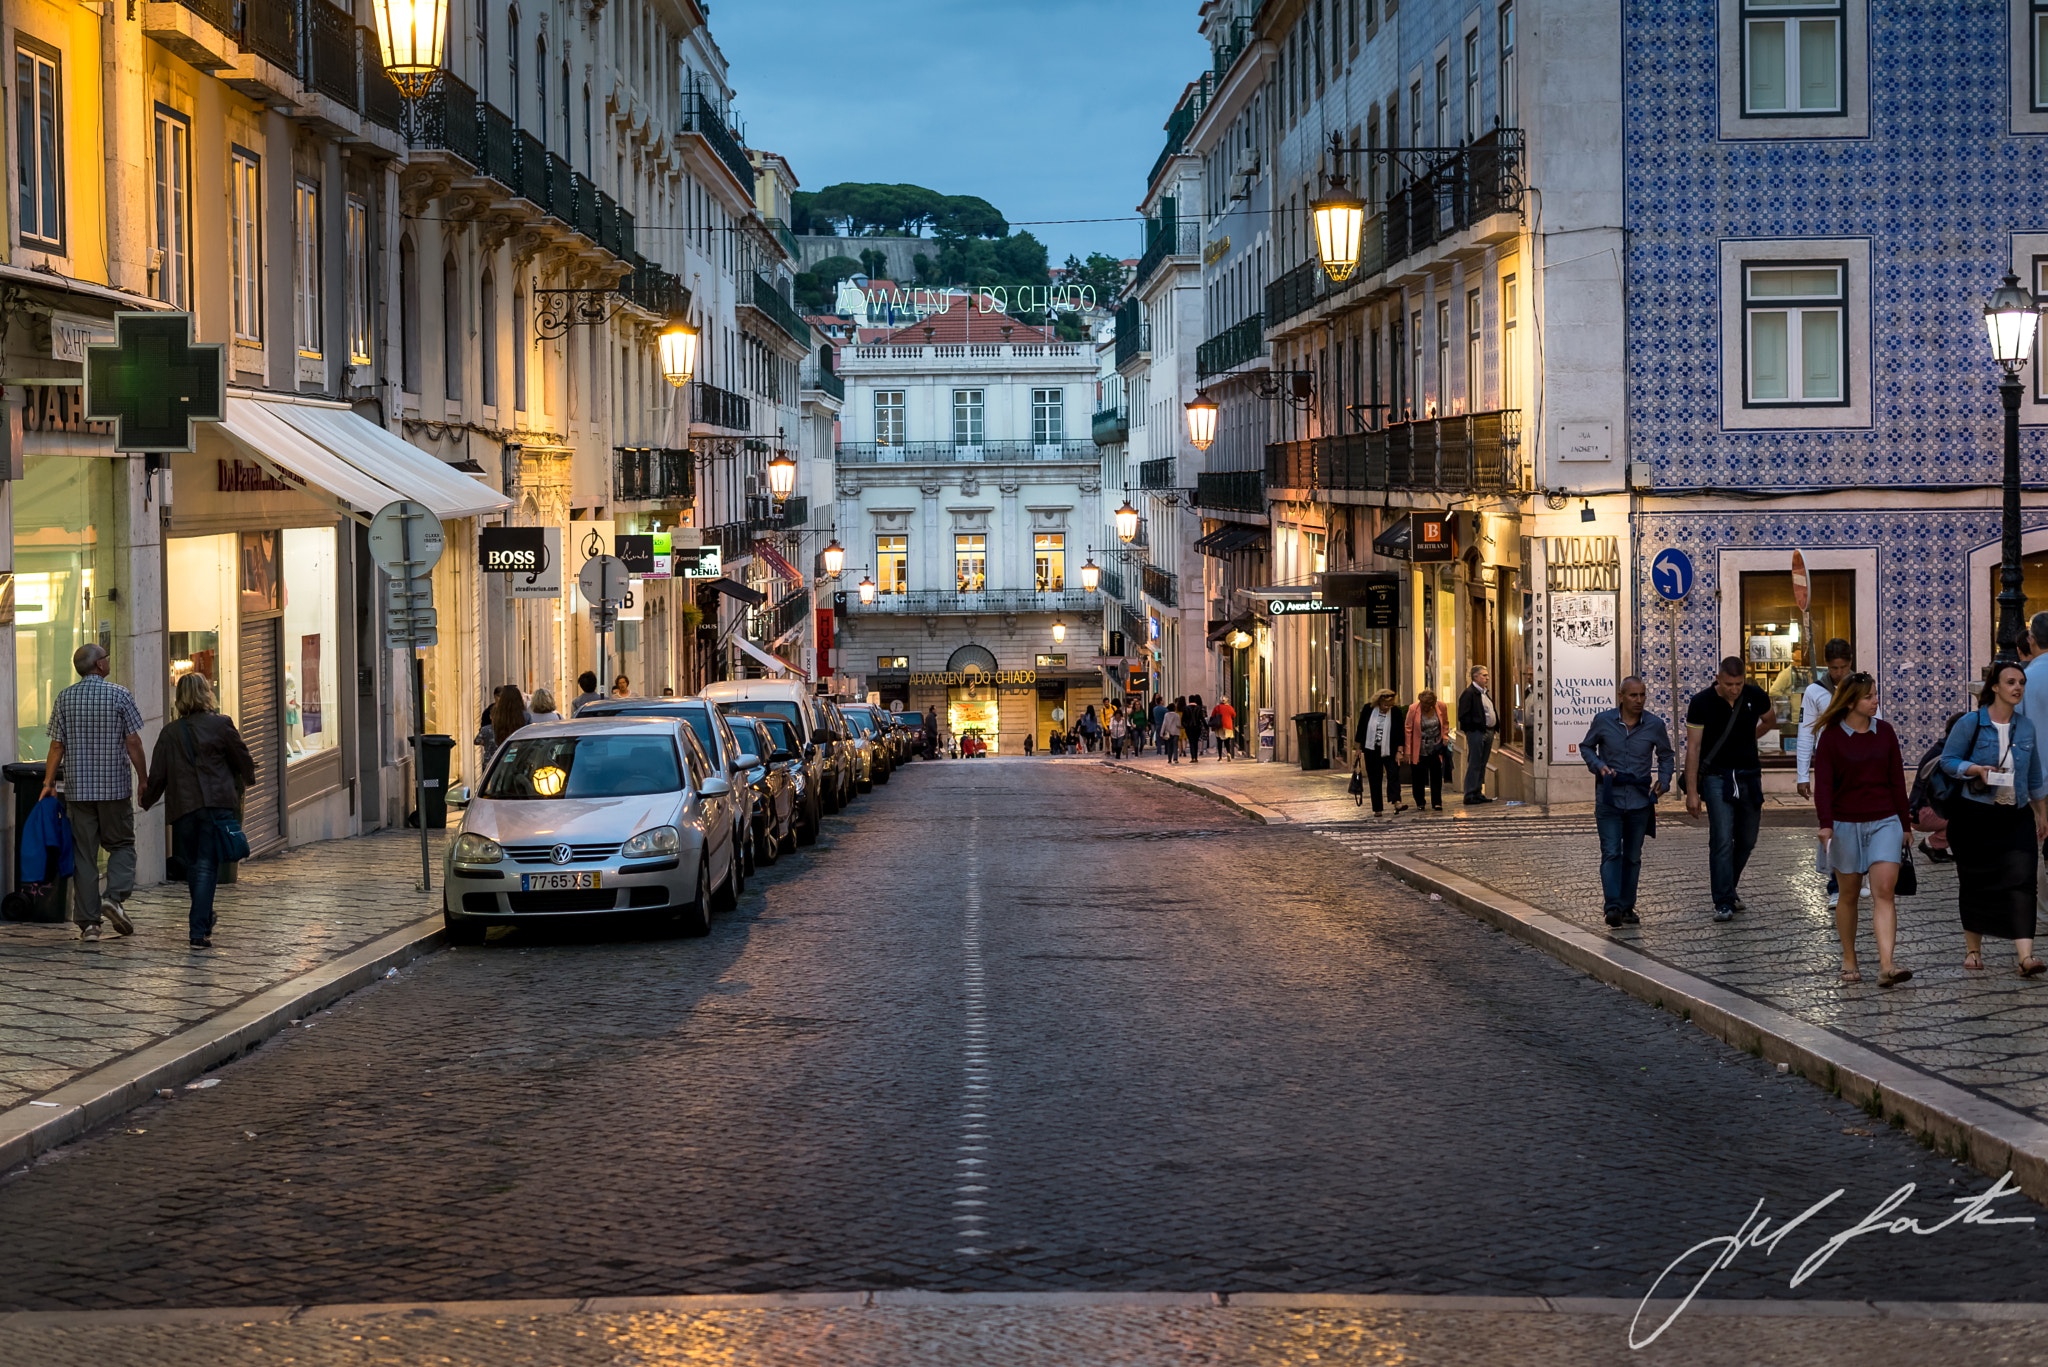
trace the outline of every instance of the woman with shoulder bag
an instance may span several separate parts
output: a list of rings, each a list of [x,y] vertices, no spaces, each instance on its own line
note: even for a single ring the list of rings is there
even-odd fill
[[[1403,751],[1404,723],[1394,690],[1383,688],[1362,708],[1358,723],[1356,742],[1376,817],[1384,814],[1385,804],[1391,804],[1395,816],[1407,810],[1407,805],[1400,802],[1401,789],[1399,763]]]
[[[1405,727],[1405,747],[1412,764],[1412,789],[1416,810],[1423,810],[1425,781],[1428,785],[1431,811],[1442,812],[1442,785],[1449,766],[1449,712],[1433,690],[1425,689],[1419,695],[1415,704],[1408,710]]]
[[[1874,680],[1868,673],[1851,673],[1839,686],[1816,722],[1812,788],[1820,835],[1839,885],[1835,921],[1842,954],[1841,983],[1861,983],[1856,957],[1859,887],[1867,877],[1873,895],[1873,928],[1880,956],[1879,984],[1888,987],[1912,978],[1912,970],[1896,968],[1893,961],[1897,926],[1895,898],[1912,826],[1899,740],[1890,725],[1877,717],[1878,701]]]
[[[146,811],[164,798],[172,835],[173,851],[183,864],[190,896],[189,937],[192,948],[211,948],[214,896],[221,864],[247,857],[249,851],[237,814],[243,791],[257,780],[252,755],[232,720],[215,710],[215,694],[208,679],[195,671],[178,680],[174,704],[177,718],[159,733],[139,805]]]
[[[2006,662],[1988,666],[1976,713],[1956,724],[1944,748],[1940,769],[1954,783],[1947,806],[1949,842],[1958,872],[1960,914],[1966,938],[1965,969],[1982,970],[1982,937],[1987,935],[2014,940],[2020,977],[2035,977],[2048,967],[2032,955],[2040,843],[2048,838],[2048,783],[2032,723],[2017,709],[2025,693],[2026,677],[2018,663]]]

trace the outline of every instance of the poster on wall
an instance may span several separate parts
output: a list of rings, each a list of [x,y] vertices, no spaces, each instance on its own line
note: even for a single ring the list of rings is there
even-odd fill
[[[1550,627],[1551,754],[1557,762],[1580,762],[1579,746],[1595,716],[1613,706],[1617,687],[1618,595],[1613,593],[1553,593],[1548,596]]]

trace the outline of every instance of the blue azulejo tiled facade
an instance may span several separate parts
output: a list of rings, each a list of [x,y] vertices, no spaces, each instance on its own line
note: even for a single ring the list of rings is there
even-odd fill
[[[1679,679],[1686,693],[1706,685],[1720,655],[1778,654],[1753,665],[1786,664],[1786,642],[1757,627],[1796,548],[1853,598],[1818,635],[1854,633],[1860,665],[1875,671],[1910,752],[1928,743],[1990,651],[1990,576],[1999,537],[2000,405],[1980,309],[2007,269],[2041,289],[2048,236],[2048,110],[2034,111],[2027,5],[1970,0],[1948,5],[1824,4],[1803,53],[1784,15],[1726,0],[1632,0],[1623,7],[1630,440],[1638,657],[1657,700],[1670,699],[1670,620],[1647,571],[1664,546],[1686,549],[1700,578],[1679,614]],[[2031,375],[2021,442],[2026,479],[2041,482],[2048,438],[2041,377]],[[2028,552],[2048,548],[2029,513]],[[1814,113],[1781,110],[1806,98]]]

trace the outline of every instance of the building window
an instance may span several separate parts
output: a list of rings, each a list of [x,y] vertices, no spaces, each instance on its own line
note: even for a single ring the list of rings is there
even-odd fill
[[[480,284],[480,400],[483,405],[495,406],[497,402],[496,375],[496,308],[495,277],[488,269],[482,277]]]
[[[520,46],[518,13],[516,9],[508,10],[507,39],[507,48],[509,55],[510,118],[515,128],[519,126],[521,107],[521,93],[519,63]]]
[[[1480,135],[1481,125],[1479,72],[1479,47],[1478,32],[1474,30],[1466,34],[1464,41],[1464,136],[1466,140],[1474,140]]]
[[[1843,380],[1846,300],[1844,286],[1846,263],[1801,262],[1778,264],[1744,264],[1744,302],[1747,402],[1749,406],[1820,404],[1838,405],[1846,402]]]
[[[2048,402],[2048,357],[2044,357],[2044,351],[2038,336],[2032,354],[2035,376],[2035,403]],[[2048,256],[2035,256],[2032,260],[2033,285],[2037,306],[2048,314]]]
[[[350,365],[367,365],[371,363],[371,290],[367,204],[362,200],[351,196],[345,205],[345,247],[348,278],[346,295],[349,360]]]
[[[903,594],[907,592],[907,535],[878,535],[876,539],[876,575],[878,591],[883,594]]]
[[[56,55],[18,46],[16,74],[17,141],[20,241],[60,253],[64,248],[61,92]]]
[[[159,106],[154,115],[155,247],[155,297],[177,309],[189,309],[190,191],[189,123],[182,117]]]
[[[1483,363],[1481,323],[1481,298],[1479,289],[1467,291],[1466,302],[1466,323],[1467,337],[1465,386],[1467,412],[1477,412],[1481,408]]]
[[[1449,370],[1449,359],[1451,352],[1451,308],[1449,300],[1439,300],[1436,307],[1436,356],[1437,382],[1435,399],[1432,404],[1432,416],[1442,416],[1450,411],[1449,402],[1451,390]]]
[[[1503,409],[1516,409],[1519,401],[1518,281],[1514,274],[1502,276],[1501,288],[1502,345],[1501,350],[1501,405]]]
[[[2048,0],[2032,0],[2029,22],[2028,44],[2030,59],[2029,101],[2031,109],[2036,112],[2048,112]]]
[[[231,308],[234,336],[240,340],[261,342],[261,228],[260,163],[255,155],[236,148],[231,155]]]
[[[875,411],[875,441],[882,446],[902,446],[905,442],[905,390],[877,390],[874,397]]]
[[[1436,63],[1435,78],[1434,145],[1441,148],[1453,145],[1455,140],[1451,135],[1449,127],[1449,89],[1450,79],[1448,59],[1444,58]]]
[[[523,291],[516,290],[513,297],[512,362],[512,396],[514,409],[523,413],[527,409],[526,332],[526,297]],[[679,395],[671,402],[683,403]]]
[[[1411,313],[1409,323],[1411,368],[1409,389],[1407,397],[1411,410],[1426,391],[1423,366],[1423,314],[1419,309]],[[1411,411],[1410,418],[1423,416]]]
[[[1064,533],[1037,533],[1034,537],[1034,580],[1036,589],[1041,592],[1064,592]]]
[[[536,128],[538,137],[544,142],[549,132],[547,102],[547,46],[544,34],[536,38],[536,81],[537,109]]]
[[[958,591],[964,593],[980,593],[986,590],[986,537],[981,534],[956,534],[956,583]]]
[[[1503,126],[1515,127],[1517,116],[1517,94],[1515,54],[1515,20],[1513,4],[1500,6],[1497,16],[1497,30],[1499,119]]]
[[[1063,390],[1056,388],[1043,388],[1032,390],[1033,418],[1033,443],[1038,446],[1059,445],[1064,442],[1063,403]]]
[[[416,251],[410,238],[402,238],[399,251],[400,367],[403,392],[420,394],[419,282]]]
[[[1842,93],[1846,58],[1842,4],[1815,4],[1808,0],[1744,0],[1742,14],[1744,115],[1827,115],[1843,113]]]
[[[961,389],[953,391],[954,407],[954,445],[964,447],[980,447],[984,441],[984,391],[980,389]]]
[[[461,306],[459,270],[455,258],[451,255],[443,260],[442,325],[444,352],[444,397],[453,403],[462,399],[463,314]]]
[[[319,235],[319,191],[317,185],[299,179],[294,186],[294,230],[295,236],[294,279],[296,343],[299,354],[311,358],[322,356],[321,297]]]
[[[1821,663],[1815,659],[1830,639],[1846,639],[1855,659],[1856,637],[1855,570],[1809,570],[1809,604],[1804,615],[1796,605],[1790,571],[1740,573],[1740,618],[1742,638],[1733,651],[1745,661],[1747,681],[1767,691],[1776,707],[1782,751],[1795,751],[1801,696]],[[1760,751],[1771,753],[1769,736],[1759,740]]]

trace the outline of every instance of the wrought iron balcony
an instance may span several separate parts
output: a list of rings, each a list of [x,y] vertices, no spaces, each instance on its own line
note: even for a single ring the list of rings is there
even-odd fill
[[[515,194],[519,193],[518,158],[519,142],[509,115],[486,103],[480,102],[478,106],[478,171],[497,181]]]
[[[307,19],[307,82],[316,91],[338,101],[351,110],[359,111],[357,33],[349,12],[321,0],[306,0],[304,8]]]
[[[362,61],[363,96],[362,111],[368,120],[391,131],[402,133],[405,114],[404,100],[396,85],[385,73],[382,63],[381,51],[375,29],[361,26],[358,31]]]
[[[1202,507],[1264,514],[1267,510],[1264,489],[1264,472],[1259,470],[1202,472],[1197,475],[1197,503]]]
[[[754,532],[746,520],[713,525],[704,529],[702,535],[703,544],[719,546],[722,561],[728,566],[741,558],[752,555],[755,537]]]
[[[959,445],[949,442],[915,442],[890,445],[874,443],[840,443],[836,449],[836,460],[848,464],[884,464],[934,462],[1083,461],[1093,464],[1100,460],[1094,441],[1069,441],[1047,444],[1007,440],[985,442],[979,445]]]
[[[740,431],[751,429],[751,405],[745,397],[700,381],[694,387],[696,391],[696,421],[703,424]]]
[[[793,263],[801,259],[801,249],[796,237],[788,224],[780,218],[771,217],[765,220],[769,228],[773,232]]]
[[[1266,344],[1264,336],[1264,315],[1253,313],[1197,347],[1197,380],[1229,371],[1237,366],[1266,354]]]
[[[565,219],[576,232],[596,243],[603,245],[600,226],[600,207],[594,183],[581,173],[571,170],[569,175],[570,189],[570,207]]]
[[[807,618],[811,605],[811,596],[807,589],[797,589],[791,591],[771,606],[749,612],[748,617],[748,636],[758,645],[766,644],[780,639],[797,628]]]
[[[1143,592],[1164,606],[1172,607],[1177,606],[1177,575],[1146,562],[1141,568]]]
[[[1201,250],[1201,228],[1198,222],[1173,219],[1147,219],[1148,248],[1138,262],[1129,290],[1135,294],[1159,265],[1171,256],[1196,256]]]
[[[1386,251],[1387,213],[1369,216],[1362,225],[1359,261],[1352,275],[1341,285],[1331,285],[1318,259],[1312,258],[1292,268],[1267,286],[1265,326],[1269,328],[1310,309],[1327,299],[1347,293],[1384,271],[1393,259]]]
[[[1100,568],[1101,589],[1110,599],[1121,600],[1125,599],[1125,586],[1121,572],[1113,567],[1107,565]]]
[[[224,34],[233,34],[238,27],[235,16],[235,0],[182,0],[183,7],[207,22]]]
[[[521,130],[516,133],[516,153],[517,157],[515,190],[519,196],[543,211],[547,208],[549,195],[548,156],[542,143],[534,134]]]
[[[634,268],[632,273],[621,281],[618,288],[632,304],[657,314],[672,315],[687,313],[690,305],[690,292],[682,286],[679,277],[636,255],[630,258]]]
[[[1518,129],[1493,129],[1443,160],[1425,175],[1390,195],[1385,214],[1385,264],[1396,263],[1492,216],[1522,211],[1525,192],[1523,132]],[[1365,273],[1367,263],[1361,258],[1359,274]]]
[[[1127,441],[1129,432],[1129,418],[1127,409],[1122,405],[1094,412],[1092,419],[1092,436],[1096,445],[1109,445]]]
[[[545,155],[547,195],[545,206],[550,216],[573,228],[575,221],[574,186],[575,174],[565,160],[550,150]]]
[[[1214,72],[1204,70],[1185,102],[1175,109],[1167,124],[1165,144],[1147,178],[1147,186],[1155,183],[1171,158],[1182,150],[1186,138],[1203,112],[1214,89],[1215,77]]]
[[[295,0],[235,0],[237,22],[234,35],[238,46],[297,76],[301,70],[299,50],[299,19]]]
[[[729,128],[724,116],[714,103],[699,90],[692,89],[683,93],[678,132],[694,133],[703,137],[720,160],[730,169],[741,185],[751,191],[754,185],[755,172],[741,142]]]
[[[1421,489],[1454,491],[1521,490],[1526,486],[1521,453],[1521,413],[1517,409],[1395,423],[1376,431],[1267,445],[1265,478],[1268,488],[1342,490]]]
[[[1165,490],[1175,488],[1175,468],[1176,462],[1174,456],[1144,461],[1138,467],[1138,488],[1146,490]]]
[[[690,502],[694,497],[694,465],[691,451],[684,449],[647,448],[615,448],[615,498],[619,500]]]
[[[753,277],[751,300],[754,307],[764,313],[781,331],[807,349],[811,341],[810,327],[768,279],[757,273]]]
[[[820,391],[843,402],[845,398],[845,384],[843,378],[814,355],[805,362],[800,375],[800,389]]]
[[[1212,69],[1214,86],[1220,87],[1224,78],[1254,40],[1254,20],[1249,17],[1237,17],[1230,21],[1227,29],[1219,33],[1218,41],[1212,48]]]
[[[409,147],[416,149],[448,151],[474,166],[480,160],[477,145],[479,124],[474,90],[445,70],[429,92],[418,101],[407,103],[404,129]]]
[[[1028,589],[1004,589],[973,593],[952,591],[926,590],[878,594],[873,604],[862,604],[856,595],[848,595],[850,612],[929,616],[946,615],[976,616],[1036,613],[1078,613],[1102,607],[1098,597],[1081,590],[1051,591],[1042,592]]]
[[[1141,306],[1137,299],[1129,298],[1115,312],[1115,364],[1119,369],[1142,354],[1150,352],[1149,325],[1142,322]]]

